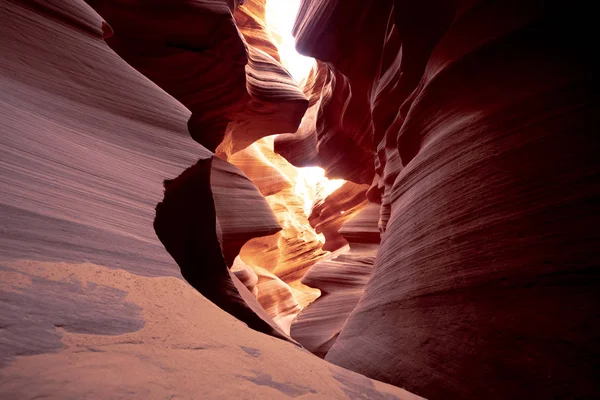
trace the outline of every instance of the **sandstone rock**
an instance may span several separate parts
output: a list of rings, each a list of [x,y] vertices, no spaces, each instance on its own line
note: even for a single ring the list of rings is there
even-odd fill
[[[0,152],[0,211],[2,223],[0,246],[0,398],[241,398],[262,397],[348,398],[367,394],[374,398],[417,398],[405,391],[325,363],[296,346],[249,329],[242,323],[218,308],[182,279],[177,266],[157,239],[151,225],[155,206],[163,196],[162,181],[173,178],[198,161],[197,172],[207,184],[212,154],[192,140],[187,130],[188,110],[116,55],[101,39],[112,31],[102,18],[80,0],[20,2],[11,0],[0,2]],[[207,226],[192,226],[194,232],[206,234],[208,257],[221,251],[217,242],[210,186],[199,185],[205,196],[195,197],[198,209],[206,210]]]
[[[379,204],[370,204],[345,222],[340,232],[350,244],[350,250],[343,253],[332,259],[318,262],[304,276],[302,283],[320,290],[321,296],[305,308],[292,323],[291,330],[292,337],[313,353],[321,357],[325,356],[335,341],[348,317],[362,296],[364,288],[372,272],[373,265],[379,245],[379,232],[378,228],[379,210]]]
[[[316,150],[318,142],[316,126],[317,122],[317,114],[320,108],[321,94],[325,80],[327,76],[327,66],[323,63],[317,62],[310,72],[306,80],[303,84],[303,91],[309,102],[307,110],[297,131],[293,133],[281,134],[276,137],[274,143],[274,151],[282,156],[293,165],[297,167],[307,167],[319,165],[320,161]]]
[[[90,0],[88,1],[108,22],[116,33],[106,41],[119,55],[135,68],[186,106],[192,113],[188,126],[192,138],[213,152],[222,140],[228,123],[233,120],[235,115],[246,108],[247,99],[245,67],[248,61],[245,45],[233,21],[231,4],[223,0],[212,1],[208,0],[190,2],[161,0],[152,2],[113,0],[104,1]]]
[[[300,280],[305,273],[315,262],[328,256],[328,252],[323,250],[324,237],[317,233],[310,224],[308,217],[310,207],[317,195],[317,189],[305,185],[304,179],[298,171],[284,159],[273,152],[273,138],[265,138],[231,157],[230,161],[249,173],[250,178],[256,183],[263,194],[267,194],[266,198],[282,230],[274,235],[251,239],[241,248],[240,259],[259,275],[258,292],[258,300],[273,319],[284,322],[282,326],[284,330],[289,331],[289,324],[296,314],[319,295],[319,291],[302,284]]]
[[[222,251],[216,228],[217,214],[211,188],[211,159],[200,161],[185,171],[174,180],[165,182],[165,195],[163,201],[157,205],[154,226],[157,235],[167,250],[179,265],[183,277],[195,288],[208,299],[221,308],[237,318],[247,323],[249,327],[283,339],[288,338],[267,315],[254,297],[229,269],[226,255],[233,256],[227,251]],[[223,250],[230,249],[229,244],[233,247],[237,242],[237,235],[244,236],[250,234],[243,224],[230,224],[231,220],[226,219],[225,224],[221,223]],[[241,190],[239,186],[237,196],[253,192],[250,190]],[[233,178],[228,181],[235,185],[237,179]],[[237,221],[243,221],[243,215],[238,215]],[[239,211],[233,204],[232,213]],[[216,161],[224,168],[224,161]]]
[[[193,138],[213,152],[225,138],[221,152],[234,153],[266,135],[293,131],[297,129],[307,104],[306,99],[273,54],[266,53],[264,49],[274,47],[258,27],[260,14],[253,14],[238,10],[226,0],[207,0],[191,2],[162,0],[153,2],[113,0],[106,1],[91,0],[87,1],[113,26],[115,34],[107,40],[108,44],[131,65],[181,102],[193,113],[188,125]],[[240,26],[242,33],[237,29],[233,14],[234,10],[238,20],[249,27]]]
[[[308,105],[308,101],[287,70],[282,66],[277,49],[265,26],[265,0],[249,0],[242,6],[236,9],[234,13],[235,21],[246,44],[248,56],[248,63],[246,67],[246,75],[248,98],[245,110],[236,116],[234,120],[228,125],[225,140],[217,150],[217,154],[224,153],[230,155],[246,147],[265,136],[278,133],[296,132]]]
[[[281,64],[272,30],[265,23],[265,0],[132,1],[88,0],[100,16],[81,0],[6,0],[0,4],[1,157],[0,398],[64,397],[303,398],[412,398],[407,392],[325,363],[291,343],[289,332],[314,353],[336,364],[432,398],[596,398],[599,392],[598,289],[600,190],[597,131],[599,98],[593,14],[579,2],[564,4],[534,0],[507,2],[492,0],[363,1],[303,0],[295,27],[299,50],[319,59],[310,76],[298,85]],[[333,193],[307,181],[293,166],[322,166],[330,177],[351,180]],[[167,189],[155,219],[155,228],[181,272],[150,229],[156,203],[161,202],[163,180]],[[366,197],[372,203],[359,213]]]
[[[220,243],[226,263],[231,266],[245,243],[252,238],[272,235],[282,229],[267,202],[254,185],[240,170],[230,163],[215,157],[211,163],[210,184],[215,206],[216,214],[220,230]]]
[[[145,277],[92,264],[21,262],[1,265],[15,271],[11,277],[3,276],[2,285],[19,285],[15,292],[33,291],[19,282],[19,277],[29,277],[51,289],[64,282],[87,288],[88,301],[93,299],[88,290],[94,286],[98,294],[110,290],[127,297],[126,305],[116,302],[108,305],[120,308],[114,315],[125,319],[128,308],[143,316],[143,328],[113,336],[96,330],[95,334],[81,332],[59,317],[73,311],[73,307],[64,306],[49,316],[49,323],[67,323],[63,328],[57,328],[59,348],[43,354],[23,355],[0,367],[0,398],[73,397],[85,399],[102,398],[176,397],[184,399],[209,398],[232,398],[249,399],[257,396],[267,399],[298,398],[317,399],[321,398],[336,399],[360,398],[416,400],[420,398],[403,390],[368,378],[320,360],[301,348],[248,329],[245,325],[213,305],[182,280],[174,277]],[[86,315],[96,318],[102,314],[95,308]],[[108,303],[99,301],[97,306],[106,308]],[[82,314],[77,314],[76,320],[82,321]]]
[[[265,197],[275,194],[286,189],[292,189],[292,183],[286,174],[280,169],[279,165],[272,162],[276,156],[264,146],[253,145],[229,157],[229,161],[241,170],[251,180],[261,193]]]
[[[345,2],[323,1],[302,1],[294,29],[298,50],[303,54],[309,55],[328,64],[319,64],[324,85],[319,85],[319,102],[315,128],[317,161],[319,165],[326,169],[329,178],[341,178],[359,183],[371,183],[374,173],[374,152],[376,145],[373,140],[374,130],[371,116],[370,91],[379,66],[392,0],[364,2],[354,0]],[[288,136],[277,141],[276,150],[287,157],[298,152],[285,150],[290,147],[306,146],[307,140],[302,137],[296,138]],[[293,143],[302,140],[301,145]]]
[[[324,235],[325,239],[323,250],[331,251],[335,251],[341,248],[348,243],[341,234],[337,233],[344,223],[344,222],[351,218],[367,204],[366,193],[367,189],[367,185],[359,185],[352,182],[345,182],[342,186],[327,196],[319,196],[313,204],[309,218],[310,225],[315,228],[315,232]]]
[[[258,278],[257,274],[247,265],[241,261],[238,255],[234,261],[231,271],[248,290],[256,297],[258,296],[258,287],[257,289]]]
[[[598,369],[598,314],[589,304],[597,304],[598,227],[597,207],[600,190],[597,158],[599,141],[590,133],[597,124],[596,66],[585,49],[589,42],[586,23],[570,29],[557,28],[571,19],[573,7],[558,8],[536,1],[513,3],[486,1],[453,4],[441,1],[423,3],[395,1],[382,61],[383,68],[375,79],[378,115],[372,114],[379,139],[379,182],[373,186],[382,189],[382,227],[385,231],[372,276],[361,299],[325,359],[433,398],[528,398],[535,397],[590,398],[600,390],[594,371]],[[402,57],[393,60],[391,46],[396,46]],[[396,89],[382,80],[395,79]]]
[[[323,84],[314,88],[319,94],[319,102],[313,106],[303,121],[298,135],[284,135],[276,139],[275,151],[287,157],[295,166],[318,165],[327,170],[327,176],[332,179],[345,179],[360,183],[370,183],[373,176],[373,154],[371,137],[372,133],[367,93],[365,88],[353,89],[344,75],[324,64],[320,64],[317,74],[308,78],[316,80],[315,86],[322,80]]]

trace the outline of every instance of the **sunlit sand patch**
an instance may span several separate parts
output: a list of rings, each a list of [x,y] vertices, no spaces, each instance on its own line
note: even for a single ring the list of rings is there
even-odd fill
[[[62,347],[42,354],[17,356],[0,371],[0,398],[40,398],[44,397],[95,398],[250,398],[281,399],[289,392],[307,399],[346,398],[348,384],[339,381],[340,374],[348,377],[353,385],[359,385],[362,391],[375,388],[383,395],[394,395],[408,399],[416,398],[404,390],[372,380],[330,364],[289,343],[254,331],[207,300],[183,280],[175,277],[141,277],[122,270],[110,269],[99,265],[29,261],[15,261],[2,265],[31,277],[59,283],[74,282],[93,291],[94,285],[110,287],[127,293],[125,299],[141,308],[144,321],[143,327],[135,332],[114,335],[73,333],[60,328]],[[81,304],[65,304],[64,314]],[[89,315],[103,315],[102,309]]]

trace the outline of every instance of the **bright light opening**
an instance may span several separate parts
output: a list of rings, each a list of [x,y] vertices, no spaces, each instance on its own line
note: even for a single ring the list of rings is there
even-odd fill
[[[292,34],[292,30],[294,23],[300,4],[300,0],[267,0],[266,5],[266,13],[265,17],[267,27],[277,46],[282,63],[296,81],[299,82],[306,78],[315,62],[313,58],[307,57],[299,54],[295,48],[295,40]]]
[[[304,211],[306,216],[309,216],[312,206],[318,194],[324,198],[325,198],[342,186],[346,181],[339,179],[330,180],[326,178],[324,169],[317,167],[305,167],[297,169],[298,177],[295,188],[295,194],[303,198],[304,202]]]

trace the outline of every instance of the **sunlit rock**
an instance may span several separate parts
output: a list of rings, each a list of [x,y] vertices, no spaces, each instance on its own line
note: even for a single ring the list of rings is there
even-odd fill
[[[322,295],[303,310],[292,324],[291,335],[310,351],[321,357],[325,356],[335,341],[348,317],[362,296],[366,284],[371,275],[375,258],[379,245],[379,232],[377,223],[379,218],[379,204],[370,204],[352,217],[340,228],[340,236],[349,242],[349,250],[341,252],[337,257],[316,263],[303,277],[302,283],[320,290]]]

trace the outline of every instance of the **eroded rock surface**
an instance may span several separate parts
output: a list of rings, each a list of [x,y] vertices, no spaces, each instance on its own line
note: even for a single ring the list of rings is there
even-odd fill
[[[430,398],[469,398],[594,397],[600,390],[595,376],[598,366],[598,311],[589,305],[598,303],[598,208],[600,193],[597,129],[598,124],[597,63],[588,55],[593,37],[583,4],[561,5],[538,1],[513,2],[489,1],[412,1],[346,2],[305,0],[295,29],[300,51],[326,62],[336,85],[324,86],[335,99],[320,106],[316,126],[333,127],[345,114],[331,107],[337,101],[349,105],[363,93],[367,94],[357,111],[367,106],[373,134],[350,128],[357,142],[376,153],[370,198],[381,202],[380,228],[384,231],[371,280],[325,359],[373,377],[407,387]],[[319,151],[331,141],[342,149],[345,141],[325,129],[316,136]],[[330,167],[337,171],[357,156]],[[345,179],[358,180],[350,169]],[[353,98],[343,91],[349,86]]]
[[[214,177],[211,166],[211,159],[200,161],[186,170],[174,180],[165,182],[165,197],[157,206],[154,227],[157,235],[181,269],[182,276],[210,301],[244,322],[251,328],[285,339],[286,337],[265,313],[248,290],[229,269],[226,257],[228,252],[222,250],[217,233],[217,223],[218,213],[215,209],[211,187],[211,176]],[[221,241],[225,250],[232,241],[230,237],[234,236],[233,244],[237,243],[235,236],[237,226],[227,218],[225,228],[221,228]],[[232,193],[239,197],[252,191],[240,189],[238,175],[227,180],[232,186]],[[232,212],[240,211],[233,205]],[[242,216],[238,215],[237,221],[243,221]],[[236,171],[229,168],[230,175]],[[271,212],[265,203],[266,211]],[[216,168],[226,168],[222,165]],[[223,227],[223,222],[218,225]]]
[[[329,252],[323,249],[325,238],[314,229],[309,219],[311,205],[318,199],[319,187],[324,194],[326,189],[321,186],[310,187],[300,172],[279,155],[273,152],[273,139],[266,138],[231,156],[230,161],[246,173],[265,197],[282,229],[274,235],[259,237],[249,240],[240,250],[240,260],[252,268],[259,278],[257,286],[259,301],[272,318],[280,322],[280,325],[288,334],[291,322],[301,309],[319,296],[319,291],[301,283],[302,277],[315,262],[328,256]],[[354,198],[349,200],[357,210],[361,202]]]
[[[264,9],[260,2],[250,1],[239,9],[230,1],[222,0],[180,1],[161,0],[152,2],[115,0],[104,1],[88,0],[90,4],[103,16],[114,29],[114,34],[106,41],[121,57],[186,106],[193,113],[188,123],[190,134],[197,141],[213,152],[224,140],[222,151],[230,153],[240,150],[262,137],[276,133],[292,132],[296,130],[307,106],[307,100],[278,60],[261,26]]]
[[[431,398],[598,398],[599,336],[600,143],[597,138],[599,96],[592,13],[580,2],[508,1],[303,0],[295,27],[299,50],[320,60],[299,88],[284,68],[265,23],[265,1],[204,0],[192,1],[88,0],[93,9],[81,0],[4,1],[0,4],[1,148],[0,213],[2,220],[0,306],[0,398],[62,397],[307,398],[412,398],[407,392],[340,368],[344,367]],[[329,194],[297,190],[303,179],[292,166],[324,166],[329,177],[352,181]],[[310,350],[339,366],[331,366],[289,342],[289,331]],[[350,219],[367,198],[373,204]],[[348,241],[348,253],[331,255]],[[164,249],[151,226],[158,204],[155,225]]]
[[[122,270],[87,264],[20,261],[1,264],[2,271],[11,270],[12,277],[3,276],[3,290],[32,292],[35,286],[27,286],[27,280],[51,283],[46,288],[54,288],[67,282],[82,287],[108,288],[116,293],[126,293],[128,307],[119,313],[124,320],[129,316],[124,311],[135,308],[134,320],[144,323],[121,329],[91,331],[75,329],[61,316],[74,308],[63,305],[43,318],[54,326],[66,324],[31,338],[39,343],[40,339],[52,337],[60,347],[34,354],[22,354],[1,366],[0,373],[0,398],[70,397],[88,399],[104,398],[177,397],[185,399],[210,398],[241,398],[291,399],[301,397],[309,399],[339,399],[356,398],[367,392],[372,399],[391,399],[416,400],[421,398],[396,387],[373,380],[323,361],[297,346],[250,330],[242,323],[218,308],[181,279],[174,277],[144,277]],[[89,295],[87,301],[70,303],[85,306],[96,299]],[[100,316],[99,310],[92,308],[87,315],[92,318]],[[71,314],[78,322],[85,322],[81,314]],[[115,306],[122,307],[122,303],[114,302]],[[22,344],[27,337],[20,336]]]
[[[0,363],[0,398],[200,398],[292,398],[346,398],[348,393],[365,391],[380,397],[416,398],[405,391],[327,364],[291,343],[258,333],[214,305],[183,280],[176,264],[158,240],[152,227],[156,204],[163,198],[163,180],[181,176],[167,185],[169,194],[188,189],[196,211],[181,226],[191,230],[186,239],[201,239],[194,251],[203,256],[201,268],[228,276],[242,297],[244,285],[228,271],[217,235],[213,193],[209,184],[212,153],[192,140],[186,126],[190,112],[113,52],[102,39],[112,33],[106,21],[80,0],[23,2],[8,0],[0,3],[0,152],[0,213],[2,220],[0,278]],[[168,199],[162,206],[161,216],[173,204]],[[186,241],[174,245],[177,259],[179,246],[190,248]],[[197,273],[182,262],[185,275]],[[181,184],[189,178],[194,185]]]
[[[371,203],[343,224],[340,233],[350,246],[349,250],[329,260],[319,261],[303,276],[302,283],[320,290],[322,295],[303,310],[292,323],[290,334],[307,349],[321,357],[325,356],[335,341],[348,317],[362,296],[366,284],[372,273],[373,266],[379,245],[379,232],[378,228],[379,210],[379,205]]]

